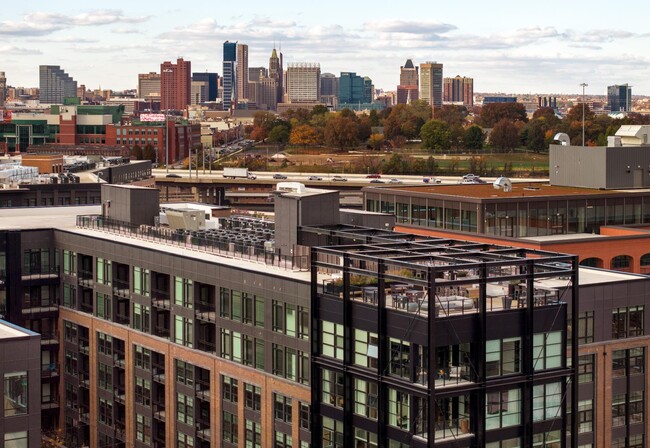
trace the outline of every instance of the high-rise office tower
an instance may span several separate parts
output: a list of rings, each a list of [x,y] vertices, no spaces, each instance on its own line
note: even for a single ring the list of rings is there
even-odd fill
[[[608,86],[607,90],[608,108],[613,112],[630,112],[632,109],[632,101],[631,86],[627,84]]]
[[[237,96],[237,84],[236,80],[237,70],[237,43],[226,41],[223,45],[223,76],[222,80],[223,90],[223,109],[228,111],[231,107],[231,104],[236,104]]]
[[[339,91],[339,78],[335,75],[331,73],[322,73],[321,76],[321,102],[335,109],[338,105]]]
[[[161,95],[161,77],[159,73],[153,72],[142,74],[138,74],[138,94],[139,98],[148,99],[160,99]]]
[[[408,58],[404,66],[400,67],[400,83],[397,87],[397,104],[407,104],[419,98],[419,69],[413,63],[411,59]]]
[[[4,106],[7,95],[6,80],[5,72],[0,72],[0,106]]]
[[[216,101],[218,94],[218,84],[219,76],[217,73],[209,72],[196,72],[192,74],[192,81],[202,81],[208,83],[208,90],[207,97],[206,101]]]
[[[339,80],[339,103],[370,103],[372,100],[372,82],[370,78],[366,77],[362,77],[353,72],[341,72]]]
[[[205,81],[194,81],[194,79],[191,83],[191,98],[190,105],[199,105],[207,101],[209,89],[209,84]]]
[[[184,58],[178,58],[176,64],[166,61],[161,64],[161,109],[166,110],[181,110],[191,103],[191,62],[182,60]]]
[[[418,67],[415,67],[411,59],[407,59],[407,60],[404,66],[400,67],[400,85],[407,86],[418,86],[419,80],[418,71]]]
[[[248,70],[248,77],[249,83],[258,81],[268,76],[269,75],[268,68],[261,66],[259,67],[249,67]]]
[[[284,79],[283,66],[282,53],[278,56],[276,49],[274,48],[271,56],[269,60],[269,77],[277,81],[277,102],[282,102],[284,94]]]
[[[473,78],[457,76],[453,78],[444,78],[444,91],[443,100],[444,102],[461,103],[466,106],[473,106]]]
[[[316,102],[320,101],[320,65],[317,63],[293,63],[288,65],[287,76],[287,94],[288,102],[292,103],[311,102]]]
[[[249,99],[248,84],[248,45],[244,44],[237,44],[237,53],[236,57],[237,63],[236,75],[237,89],[237,99]]]
[[[443,87],[443,64],[428,61],[424,63],[420,64],[420,99],[428,102],[434,109],[442,107]]]
[[[73,98],[77,96],[77,82],[58,66],[46,65],[41,65],[39,68],[39,94],[40,102],[46,104],[62,104],[65,98]]]

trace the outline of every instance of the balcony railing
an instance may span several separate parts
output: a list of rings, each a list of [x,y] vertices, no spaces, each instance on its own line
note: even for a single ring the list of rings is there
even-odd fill
[[[210,387],[209,382],[205,381],[201,381],[197,380],[195,383],[195,389],[197,398],[198,398],[205,401],[209,401],[210,399]]]
[[[51,345],[58,344],[59,342],[59,333],[55,331],[53,332],[42,332],[41,335],[41,345]]]
[[[214,303],[200,302],[195,303],[196,310],[195,314],[198,319],[211,322],[216,322],[216,307]]]
[[[49,364],[43,364],[41,367],[41,377],[44,378],[58,376],[59,374],[57,365],[55,363],[51,363]]]
[[[128,280],[113,279],[113,290],[114,294],[120,297],[126,298],[130,298],[130,286]]]
[[[35,265],[33,266],[28,266],[23,269],[22,276],[23,280],[30,279],[51,278],[55,278],[59,276],[60,269],[60,265],[50,266],[45,266]]]
[[[25,295],[23,300],[22,313],[25,314],[30,314],[42,312],[46,312],[57,311],[58,309],[59,302],[57,298],[50,298],[46,299],[42,298],[32,297],[29,295]]]
[[[93,272],[91,271],[85,270],[81,270],[80,268],[79,273],[78,280],[80,285],[88,287],[93,287],[94,283],[94,279]]]

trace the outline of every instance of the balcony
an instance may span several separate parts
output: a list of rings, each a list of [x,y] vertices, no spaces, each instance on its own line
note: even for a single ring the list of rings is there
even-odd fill
[[[166,309],[170,309],[171,305],[170,293],[169,291],[154,289],[152,287],[151,293],[152,301],[152,305],[156,307]]]
[[[165,422],[166,414],[166,409],[164,405],[158,404],[154,404],[153,411],[154,409],[153,416],[154,418],[162,422]]]
[[[165,382],[165,370],[164,366],[153,364],[153,377],[154,381],[164,384]]]
[[[55,345],[59,343],[59,336],[58,332],[54,331],[55,332],[45,332],[41,333],[41,344],[42,346],[51,345]]]
[[[55,363],[51,363],[49,364],[43,364],[41,367],[41,377],[44,378],[58,377],[59,373],[57,365]]]
[[[79,421],[83,423],[88,424],[90,423],[90,411],[88,406],[84,405],[80,405],[79,410]]]
[[[79,337],[78,339],[79,349],[79,353],[85,354],[88,355],[89,353],[89,342],[88,338],[83,337]]]
[[[195,314],[196,318],[205,321],[212,322],[216,322],[216,308],[214,303],[199,302],[195,302],[196,309]]]
[[[33,297],[25,294],[23,302],[22,311],[21,309],[23,315],[28,315],[42,313],[58,312],[58,307],[59,303],[58,299],[54,298],[45,299],[41,298]]]
[[[128,280],[114,279],[113,284],[113,292],[116,296],[128,299],[130,296],[130,286]]]
[[[210,401],[210,388],[209,381],[200,380],[196,380],[195,385],[196,397],[202,400],[206,401]]]
[[[89,375],[88,373],[81,373],[81,371],[78,375],[79,379],[79,386],[82,387],[89,388],[90,384]]]
[[[196,427],[197,431],[196,433],[197,437],[204,440],[209,442],[211,437],[210,424],[208,421],[198,420],[197,423]]]
[[[32,266],[27,266],[23,271],[21,277],[23,281],[34,279],[54,279],[59,278],[60,266],[45,266],[36,265]]]
[[[80,269],[78,277],[79,285],[82,286],[89,288],[92,288],[94,284],[94,278],[92,270],[84,270]]]
[[[42,401],[41,405],[41,409],[44,410],[58,409],[60,404],[59,403],[59,397],[54,396],[56,397],[44,397],[46,401]]]
[[[114,397],[116,402],[120,403],[125,404],[125,390],[124,386],[119,386],[114,388]]]
[[[121,422],[116,422],[115,425],[115,437],[121,441],[125,441],[126,439],[126,431],[125,424]]]

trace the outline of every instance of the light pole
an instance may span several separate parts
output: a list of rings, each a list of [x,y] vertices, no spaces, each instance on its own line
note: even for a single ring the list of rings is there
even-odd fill
[[[580,86],[582,86],[582,145],[584,148],[585,144],[585,88],[589,85],[586,83],[581,83]]]

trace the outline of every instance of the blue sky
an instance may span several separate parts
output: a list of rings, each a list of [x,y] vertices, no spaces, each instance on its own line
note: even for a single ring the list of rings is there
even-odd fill
[[[404,1],[267,1],[251,0],[243,2],[114,1],[104,3],[72,0],[52,1],[33,0],[3,4],[0,26],[0,71],[5,71],[9,85],[29,87],[38,85],[38,64],[59,65],[78,81],[90,88],[110,88],[118,90],[137,87],[137,73],[159,70],[160,62],[181,56],[192,62],[193,71],[221,71],[222,43],[227,40],[249,44],[249,66],[267,65],[274,42],[282,47],[286,62],[320,62],[322,72],[354,71],[363,76],[370,76],[378,88],[394,90],[399,78],[399,68],[409,57],[415,62],[435,61],[444,63],[444,76],[468,76],[474,78],[475,92],[541,93],[567,94],[580,92],[579,83],[587,82],[587,94],[605,94],[607,84],[630,83],[634,94],[650,95],[650,34],[645,20],[650,12],[650,4],[638,2],[628,5],[596,0],[527,2],[466,0],[462,2]]]

